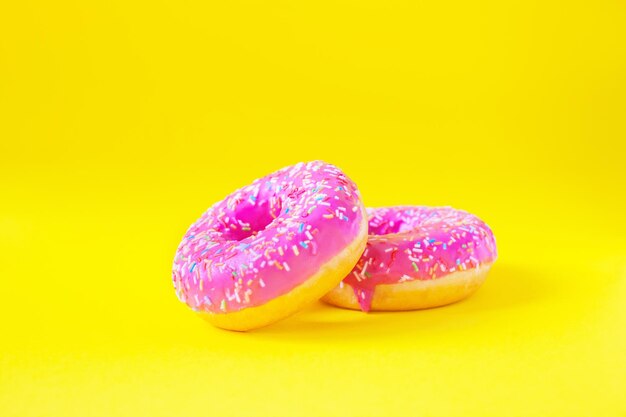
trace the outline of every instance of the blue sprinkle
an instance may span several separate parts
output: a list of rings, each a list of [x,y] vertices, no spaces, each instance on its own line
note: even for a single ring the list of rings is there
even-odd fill
[[[304,229],[304,223],[300,223],[299,230],[299,231],[301,234]]]
[[[286,208],[284,212],[284,214],[287,214],[290,210],[290,208]]]
[[[437,240],[434,239],[429,239],[429,243],[433,243]]]
[[[191,266],[189,271],[190,273],[194,271],[192,270],[194,270],[196,266],[196,262],[194,262]]]
[[[303,248],[308,249],[308,245],[305,243],[307,242],[301,241],[300,244]]]

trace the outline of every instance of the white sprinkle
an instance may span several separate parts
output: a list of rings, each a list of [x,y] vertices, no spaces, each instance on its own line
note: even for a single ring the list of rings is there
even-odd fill
[[[411,277],[405,274],[400,278],[399,282],[404,282],[412,279],[411,278]]]
[[[367,268],[369,264],[369,260],[368,263],[367,261],[361,271],[361,273],[363,276],[366,272]]]

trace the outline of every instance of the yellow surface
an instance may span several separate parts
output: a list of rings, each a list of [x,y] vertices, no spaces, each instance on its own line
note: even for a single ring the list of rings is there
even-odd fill
[[[626,196],[626,7],[622,1],[285,2],[117,1],[98,2],[25,0],[0,2],[0,380],[0,416],[296,416],[623,416],[626,412]],[[445,308],[407,313],[362,314],[319,304],[276,325],[246,334],[221,331],[201,320],[176,299],[169,277],[174,251],[187,226],[211,203],[254,178],[291,163],[319,158],[338,164],[359,184],[367,205],[448,204],[477,213],[494,228],[501,253],[484,286],[470,299]]]

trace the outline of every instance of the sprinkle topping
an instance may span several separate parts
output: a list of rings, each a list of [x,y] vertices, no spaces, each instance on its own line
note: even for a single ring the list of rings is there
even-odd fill
[[[363,219],[363,211],[357,187],[346,175],[335,166],[319,161],[313,161],[284,168],[234,192],[208,209],[188,230],[177,250],[173,268],[173,281],[178,297],[195,310],[216,313],[226,313],[262,304],[289,291],[309,278],[325,263],[351,243],[357,235]]]

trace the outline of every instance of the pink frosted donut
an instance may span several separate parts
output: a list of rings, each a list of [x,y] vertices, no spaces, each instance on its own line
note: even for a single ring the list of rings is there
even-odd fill
[[[477,217],[467,212],[446,207],[407,207],[367,209],[369,220],[369,239],[364,253],[356,265],[339,286],[325,296],[323,300],[337,306],[367,311],[374,310],[385,311],[418,309],[439,306],[454,302],[469,296],[482,284],[497,255],[495,240],[491,229]]]
[[[362,253],[367,240],[367,217],[356,186],[346,175],[335,166],[319,161],[315,161],[287,167],[245,186],[211,207],[189,228],[177,250],[173,267],[173,280],[178,298],[218,327],[234,330],[248,330],[266,325],[292,314],[308,303],[318,299],[339,283],[352,268]]]

